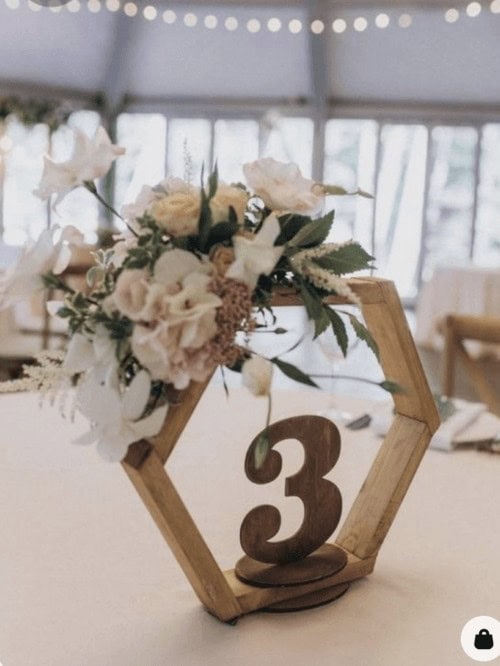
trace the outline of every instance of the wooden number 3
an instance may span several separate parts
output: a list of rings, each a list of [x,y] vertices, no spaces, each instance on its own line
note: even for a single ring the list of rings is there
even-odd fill
[[[298,496],[304,504],[304,519],[298,531],[290,538],[277,542],[268,542],[277,533],[281,524],[281,516],[277,508],[271,505],[262,505],[254,508],[246,515],[241,526],[240,537],[242,548],[248,556],[261,562],[283,564],[302,559],[320,547],[331,535],[339,523],[342,509],[341,493],[335,484],[323,478],[335,466],[340,453],[340,436],[337,427],[329,420],[320,416],[309,415],[289,418],[269,425],[268,432],[270,450],[262,466],[257,470],[254,461],[254,452],[258,437],[254,439],[248,450],[245,463],[245,471],[250,480],[259,484],[265,484],[277,478],[282,468],[282,456],[271,448],[284,439],[296,439],[302,444],[305,454],[304,464],[298,472],[285,480],[285,496]]]

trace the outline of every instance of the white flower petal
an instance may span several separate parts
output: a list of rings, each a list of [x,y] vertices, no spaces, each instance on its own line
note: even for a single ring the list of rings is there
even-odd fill
[[[100,428],[111,428],[116,431],[119,431],[122,419],[121,410],[121,400],[118,392],[112,388],[103,385],[95,372],[91,372],[79,385],[77,391],[77,401],[78,407],[82,414],[88,418],[91,422],[98,424]]]
[[[146,437],[151,437],[159,433],[164,421],[168,410],[168,405],[164,405],[164,406],[157,408],[154,412],[144,419],[135,422],[130,425],[135,437],[134,442]]]
[[[174,282],[181,282],[189,274],[195,272],[205,272],[203,265],[191,252],[179,249],[174,249],[164,253],[157,261],[154,268],[154,280],[162,284],[168,284]]]
[[[75,333],[71,338],[69,342],[63,366],[69,373],[79,373],[88,370],[95,362],[95,357],[92,342],[81,333]]]
[[[135,376],[127,390],[125,392],[122,399],[122,414],[123,418],[129,421],[135,421],[142,416],[150,395],[151,385],[150,375],[147,371],[142,370]]]
[[[130,442],[118,435],[105,437],[100,438],[97,444],[97,451],[101,458],[108,462],[120,462],[126,456]]]
[[[78,437],[72,440],[73,444],[85,446],[92,444],[97,441],[99,434],[98,430],[95,428],[91,428],[89,431]]]
[[[243,364],[242,371],[242,384],[246,387],[256,396],[264,396],[269,394],[272,378],[273,368],[273,364],[269,361],[258,355],[254,355]]]

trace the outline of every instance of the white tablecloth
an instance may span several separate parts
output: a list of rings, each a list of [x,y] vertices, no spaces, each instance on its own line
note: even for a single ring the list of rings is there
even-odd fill
[[[436,349],[443,349],[443,337],[438,332],[438,325],[447,314],[491,315],[500,316],[500,269],[484,269],[470,266],[461,268],[457,267],[440,269],[436,271],[431,280],[424,284],[419,295],[416,314],[415,342],[424,346]],[[476,346],[471,349],[477,352],[480,348]]]
[[[427,453],[384,545],[372,575],[353,584],[345,596],[333,604],[300,613],[275,615],[258,613],[242,618],[235,627],[224,625],[203,610],[164,541],[121,468],[98,460],[95,449],[72,446],[68,441],[83,430],[84,424],[63,422],[53,408],[38,409],[35,395],[9,395],[0,397],[1,444],[0,449],[0,662],[5,666],[256,666],[303,666],[458,666],[471,663],[460,648],[460,633],[465,621],[476,615],[491,615],[500,619],[500,578],[499,553],[500,457],[478,452]],[[267,405],[241,390],[233,389],[228,404],[220,386],[208,390],[168,464],[179,490],[222,568],[230,568],[241,555],[237,532],[244,514],[256,504],[272,502],[283,511],[285,532],[292,534],[300,523],[300,500],[282,497],[284,477],[295,472],[300,464],[300,445],[291,444],[285,456],[283,475],[274,483],[257,487],[244,478],[242,467],[247,445],[262,426]],[[342,430],[344,452],[330,476],[341,488],[347,510],[369,467],[379,443],[368,429],[356,433]],[[317,411],[327,403],[328,395],[306,391],[276,391],[274,418]],[[339,406],[360,412],[362,405],[339,398]]]

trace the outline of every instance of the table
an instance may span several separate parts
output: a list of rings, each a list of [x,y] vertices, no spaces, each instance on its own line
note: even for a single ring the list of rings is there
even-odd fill
[[[417,305],[416,320],[415,341],[423,346],[439,350],[444,348],[443,336],[438,332],[438,327],[444,316],[451,313],[477,315],[500,315],[500,269],[490,269],[471,266],[438,269],[430,280],[422,286]],[[476,354],[485,347],[480,347],[476,344],[473,348]]]
[[[5,666],[220,666],[231,664],[252,666],[263,661],[269,666],[313,664],[317,666],[419,666],[430,664],[458,666],[472,663],[459,646],[461,628],[470,617],[485,614],[500,618],[500,537],[498,520],[500,457],[471,451],[427,453],[381,551],[373,575],[353,584],[345,596],[331,605],[300,613],[279,615],[258,613],[242,618],[235,628],[221,623],[203,610],[157,529],[120,467],[101,461],[93,448],[81,448],[68,443],[85,428],[83,421],[61,421],[56,408],[37,409],[38,397],[30,394],[0,396],[1,445],[0,450],[0,520],[2,527],[0,554],[0,662]],[[238,538],[239,523],[250,508],[260,503],[274,503],[283,513],[284,537],[296,530],[301,520],[299,499],[282,497],[284,476],[294,473],[300,464],[300,445],[292,443],[287,447],[282,477],[267,486],[255,486],[245,479],[242,468],[247,445],[264,424],[266,402],[234,387],[227,402],[222,387],[211,384],[168,463],[179,490],[221,566],[230,569],[241,554]],[[342,429],[343,451],[339,462],[329,475],[339,486],[344,497],[345,515],[376,453],[378,441],[368,429],[355,433]],[[274,392],[274,418],[319,411],[327,404],[328,395],[308,389]],[[338,395],[339,407],[362,411],[372,406]]]

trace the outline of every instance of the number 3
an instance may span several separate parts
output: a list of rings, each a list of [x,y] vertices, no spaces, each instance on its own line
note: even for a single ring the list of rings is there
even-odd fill
[[[336,426],[329,420],[320,416],[308,415],[289,418],[270,425],[268,431],[270,450],[262,466],[257,470],[254,461],[254,453],[258,438],[254,439],[247,452],[245,463],[245,471],[250,480],[259,484],[265,484],[277,478],[282,469],[282,456],[271,448],[284,439],[296,439],[302,444],[305,454],[304,464],[298,472],[285,480],[285,495],[299,497],[304,505],[304,520],[297,532],[290,538],[270,544],[269,539],[276,535],[281,525],[281,516],[277,508],[271,505],[261,505],[251,510],[243,520],[240,531],[240,539],[243,550],[250,557],[261,562],[283,564],[302,559],[320,547],[331,535],[339,523],[342,509],[341,493],[335,484],[323,478],[335,466],[340,453],[340,435]]]

